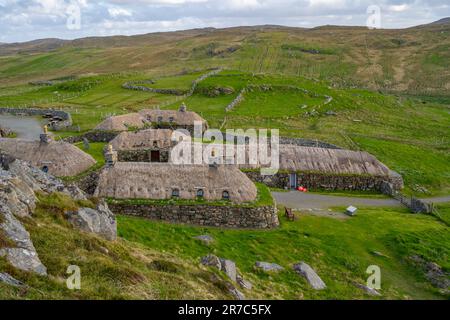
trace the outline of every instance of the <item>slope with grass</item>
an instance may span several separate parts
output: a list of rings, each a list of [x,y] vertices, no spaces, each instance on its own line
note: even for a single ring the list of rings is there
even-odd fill
[[[217,29],[211,28],[123,37],[88,38],[71,41],[52,40],[0,46],[0,84],[15,84],[34,79],[46,80],[73,74],[103,73],[150,70],[167,74],[184,69],[195,69],[221,66],[237,69],[243,72],[266,73],[279,73],[287,75],[302,75],[314,78],[333,80],[333,84],[347,86],[357,85],[378,89],[430,94],[447,94],[450,74],[448,69],[449,23],[443,23],[398,30],[371,30],[361,27],[349,27],[327,26],[310,29],[275,26],[264,26]]]
[[[285,299],[353,299],[372,298],[356,287],[353,283],[365,284],[367,266],[379,265],[382,272],[382,299],[438,299],[446,297],[428,283],[422,271],[409,263],[409,256],[419,255],[428,261],[437,262],[444,270],[449,271],[448,257],[450,248],[448,244],[448,227],[430,216],[412,215],[401,209],[360,208],[358,216],[349,220],[343,220],[302,214],[296,222],[289,222],[281,218],[281,229],[269,231],[246,231],[212,229],[175,225],[127,217],[119,217],[119,234],[126,239],[154,249],[172,253],[178,256],[198,260],[209,252],[234,261],[246,278],[253,282],[254,288],[250,296],[256,298]],[[292,270],[292,265],[300,261],[305,261],[314,268],[327,285],[328,289],[318,292],[311,289],[307,283]],[[274,262],[284,267],[286,271],[270,275],[254,270],[255,261]],[[192,238],[202,234],[209,234],[216,240],[208,246]],[[380,252],[385,256],[378,256],[373,252]]]
[[[113,243],[95,236],[80,232],[72,228],[63,216],[66,211],[75,209],[80,205],[61,193],[48,196],[40,195],[38,206],[33,217],[24,220],[24,225],[30,233],[34,244],[41,260],[47,266],[49,277],[43,277],[19,271],[8,264],[4,258],[0,258],[0,271],[8,273],[25,284],[26,287],[15,288],[0,282],[0,299],[144,299],[232,299],[225,288],[222,280],[211,281],[212,273],[200,267],[196,261],[179,257],[173,254],[159,251],[121,239]],[[67,269],[71,265],[79,266],[81,273],[81,290],[69,290],[66,285]],[[90,204],[83,202],[83,207]]]

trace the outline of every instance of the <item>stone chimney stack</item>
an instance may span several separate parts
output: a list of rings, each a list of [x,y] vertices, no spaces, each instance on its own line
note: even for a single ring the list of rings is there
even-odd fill
[[[40,142],[46,144],[50,143],[52,140],[50,134],[48,132],[48,128],[46,124],[43,128],[44,132],[45,133],[40,134]]]
[[[183,102],[180,107],[179,110],[181,112],[186,112],[187,111],[187,107],[185,103]]]
[[[105,154],[106,165],[109,167],[111,167],[115,165],[115,164],[118,160],[118,155],[117,151],[114,151],[112,145],[110,144],[109,143],[107,152]]]

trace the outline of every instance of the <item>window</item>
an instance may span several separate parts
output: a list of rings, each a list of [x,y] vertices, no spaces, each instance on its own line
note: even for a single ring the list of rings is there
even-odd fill
[[[204,190],[202,189],[198,189],[197,192],[197,197],[199,198],[203,198],[204,196]]]
[[[222,196],[222,197],[224,200],[228,200],[230,199],[230,195],[228,191],[223,191]]]
[[[179,189],[175,188],[176,189],[172,189],[172,197],[177,198],[179,198],[180,194],[180,193]]]
[[[152,117],[149,115],[147,115],[147,121],[151,122],[152,121]]]
[[[156,147],[154,148],[158,147],[158,145],[157,141],[153,141],[153,147]]]
[[[162,122],[163,121],[163,117],[161,116],[160,116],[157,118],[158,122]]]
[[[42,169],[43,172],[48,173],[49,169],[48,166],[43,166]]]
[[[174,117],[169,117],[169,121],[170,123],[174,122]]]

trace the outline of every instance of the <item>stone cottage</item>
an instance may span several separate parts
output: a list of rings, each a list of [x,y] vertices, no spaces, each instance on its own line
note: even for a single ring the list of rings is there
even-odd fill
[[[177,165],[166,163],[118,162],[110,166],[105,167],[100,174],[95,196],[118,199],[150,199],[161,200],[174,198],[185,199],[204,199],[209,201],[222,200],[228,200],[233,203],[242,203],[255,201],[257,197],[257,188],[251,180],[235,166],[183,165]]]
[[[36,141],[17,139],[0,138],[0,149],[10,155],[18,159],[30,162],[34,166],[57,177],[62,177],[75,176],[82,173],[97,163],[92,157],[73,145],[62,141],[53,141],[45,128],[45,132],[41,134],[40,141]]]
[[[173,131],[169,129],[147,129],[135,132],[128,131],[120,133],[117,137],[110,142],[111,145],[118,154],[118,160],[125,162],[168,162],[170,157],[170,151],[177,142],[172,140],[172,135]]]
[[[142,110],[137,113],[132,113],[124,115],[110,117],[106,119],[95,128],[95,130],[114,131],[127,131],[134,128],[141,129],[148,127],[148,128],[169,129],[173,130],[180,129],[185,129],[192,133],[194,132],[194,126],[195,122],[201,123],[203,131],[207,130],[207,122],[195,112],[187,111],[187,106],[183,103],[178,110],[162,110],[152,109]]]
[[[272,176],[261,176],[258,170],[259,166],[239,165],[253,180],[262,182],[272,187],[287,188],[296,188],[300,186],[316,189],[341,190],[380,190],[383,181],[390,182],[396,190],[403,189],[403,179],[398,173],[394,172],[372,155],[366,152],[341,149],[319,148],[294,145],[280,145],[279,154],[279,169],[278,173]]]

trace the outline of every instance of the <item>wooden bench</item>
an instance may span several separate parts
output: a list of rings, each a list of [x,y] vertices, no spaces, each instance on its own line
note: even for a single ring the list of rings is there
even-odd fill
[[[296,218],[291,208],[287,208],[286,206],[285,210],[285,214],[286,218],[290,221],[295,221]]]

